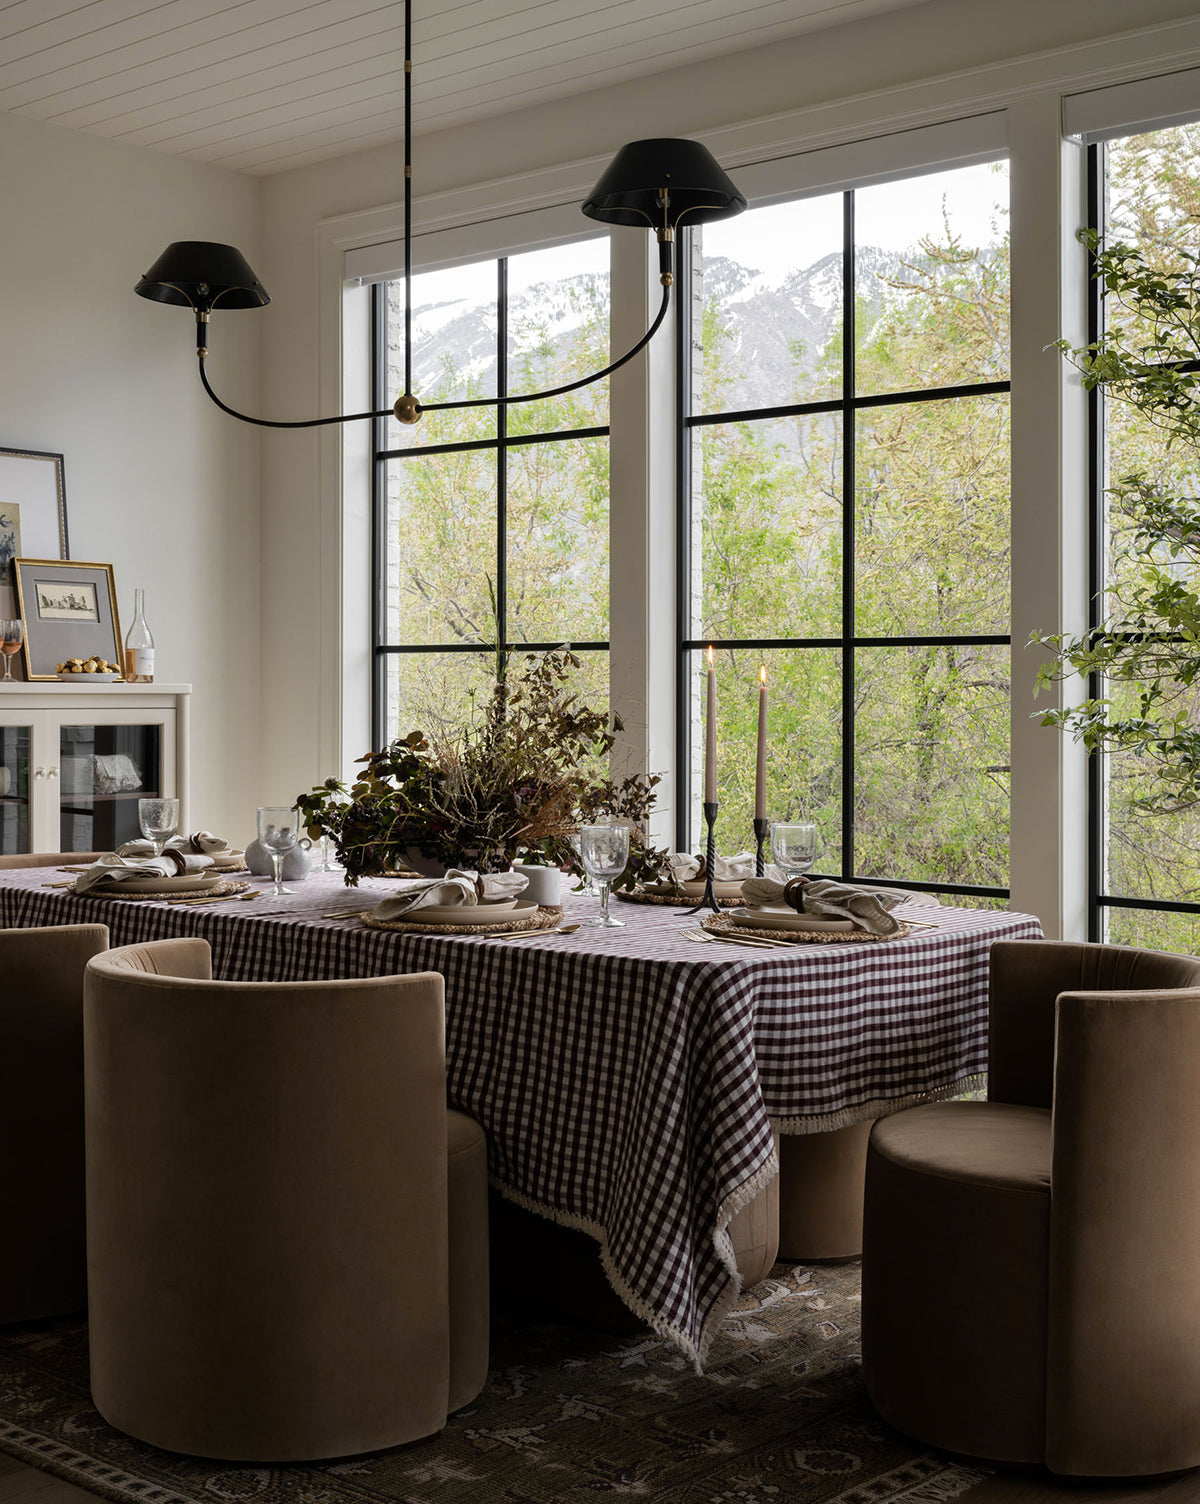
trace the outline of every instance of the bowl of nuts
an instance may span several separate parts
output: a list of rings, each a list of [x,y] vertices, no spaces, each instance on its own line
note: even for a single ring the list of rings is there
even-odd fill
[[[95,656],[86,659],[72,658],[56,665],[56,676],[61,681],[115,682],[121,678],[121,672],[118,666],[101,657]]]

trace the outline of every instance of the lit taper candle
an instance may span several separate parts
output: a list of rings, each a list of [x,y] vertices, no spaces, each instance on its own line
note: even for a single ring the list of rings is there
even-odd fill
[[[765,664],[760,669],[759,700],[757,734],[757,753],[754,818],[758,820],[766,820],[766,739],[767,717],[767,678]]]
[[[705,802],[715,804],[717,800],[716,757],[716,683],[714,663],[714,649],[710,644],[707,649],[706,747],[705,762]]]

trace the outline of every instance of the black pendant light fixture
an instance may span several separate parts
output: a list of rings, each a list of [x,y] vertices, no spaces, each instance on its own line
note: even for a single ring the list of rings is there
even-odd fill
[[[599,381],[626,364],[648,344],[662,324],[670,305],[675,231],[682,221],[692,225],[733,216],[746,208],[746,201],[704,146],[691,140],[664,138],[633,142],[621,148],[581,208],[585,215],[600,222],[653,230],[658,238],[662,298],[658,312],[644,335],[623,356],[591,375],[536,393],[422,403],[412,390],[411,282],[412,278],[412,164],[411,160],[412,0],[405,0],[404,126],[404,179],[405,389],[391,408],[315,419],[285,421],[257,418],[236,411],[218,397],[209,381],[206,366],[210,314],[214,309],[261,308],[271,299],[237,248],[201,240],[172,242],[136,285],[136,294],[158,302],[192,307],[196,322],[196,348],[200,378],[208,395],[224,412],[245,422],[271,428],[302,428],[391,416],[406,424],[416,424],[425,412],[525,403],[560,395]]]

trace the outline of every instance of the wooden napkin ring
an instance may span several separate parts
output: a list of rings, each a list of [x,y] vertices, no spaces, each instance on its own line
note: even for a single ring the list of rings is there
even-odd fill
[[[783,901],[798,912],[802,913],[804,909],[804,901],[803,896],[808,880],[802,877],[790,879],[786,884],[782,895]]]

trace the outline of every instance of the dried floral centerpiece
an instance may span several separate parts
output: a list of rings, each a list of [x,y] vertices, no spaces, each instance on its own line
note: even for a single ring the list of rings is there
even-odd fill
[[[603,773],[621,721],[582,703],[569,684],[580,660],[567,649],[525,657],[516,671],[510,673],[509,654],[498,653],[496,677],[481,711],[474,708],[465,725],[434,718],[430,732],[415,730],[359,760],[365,766],[349,786],[332,778],[295,801],[311,838],[331,837],[351,886],[364,876],[381,875],[419,858],[443,870],[456,866],[486,872],[505,870],[522,853],[578,873],[580,863],[569,838],[580,825],[611,817],[625,819],[631,824],[631,862],[617,887],[658,878],[666,872],[665,856],[644,843],[645,826],[659,778],[634,776],[617,783]]]

